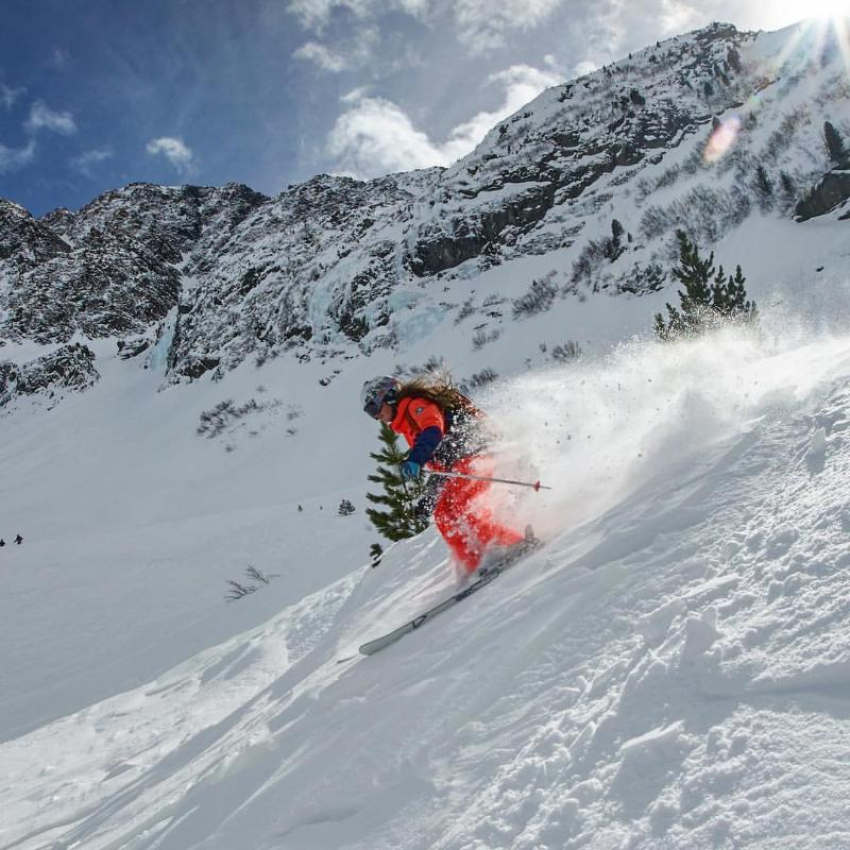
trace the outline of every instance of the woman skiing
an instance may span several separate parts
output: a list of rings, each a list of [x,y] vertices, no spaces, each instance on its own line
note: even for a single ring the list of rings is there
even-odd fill
[[[388,425],[407,440],[410,450],[399,471],[405,480],[418,479],[424,467],[435,472],[449,471],[463,475],[492,475],[492,460],[484,454],[486,442],[481,425],[481,415],[470,400],[445,380],[430,381],[415,379],[404,383],[391,376],[380,376],[366,382],[361,393],[362,407],[369,416]],[[494,547],[523,547],[529,543],[528,536],[498,523],[481,498],[490,486],[487,481],[453,477],[444,479],[432,477],[431,481],[441,483],[432,496],[435,523],[460,566],[469,574],[478,568],[485,554]]]

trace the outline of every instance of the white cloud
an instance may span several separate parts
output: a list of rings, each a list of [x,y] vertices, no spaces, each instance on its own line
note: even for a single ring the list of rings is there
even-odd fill
[[[460,40],[471,48],[474,52],[479,53],[504,46],[506,42],[506,35],[513,30],[526,30],[539,25],[553,12],[563,4],[563,0],[499,0],[498,4],[489,0],[459,0],[448,5],[453,9],[459,29]]]
[[[575,67],[574,72],[575,77],[579,78],[592,73],[598,70],[598,64],[589,60],[579,62]]]
[[[175,169],[181,174],[189,174],[195,170],[195,161],[193,152],[181,139],[172,137],[161,137],[152,140],[146,145],[146,150],[149,155],[164,155]]]
[[[359,17],[364,18],[370,14],[374,5],[372,0],[291,0],[288,6],[288,10],[297,17],[304,28],[320,32],[329,22],[334,9],[346,8]]]
[[[340,171],[364,178],[392,172],[439,165],[445,167],[470,152],[499,121],[515,112],[548,87],[561,82],[561,76],[553,71],[544,71],[525,65],[516,65],[490,76],[490,82],[502,83],[505,90],[503,104],[495,111],[483,111],[453,128],[444,142],[436,143],[415,127],[409,117],[399,106],[384,98],[364,96],[361,89],[342,99],[351,106],[337,120],[328,138],[327,150]]]
[[[41,130],[47,130],[65,135],[74,135],[78,130],[72,114],[68,111],[60,112],[52,110],[42,101],[37,101],[31,106],[30,115],[25,124],[26,129],[31,133],[35,133]]]
[[[320,34],[329,25],[334,9],[345,9],[362,21],[373,20],[390,12],[401,12],[424,24],[452,21],[459,40],[477,54],[505,45],[507,34],[512,31],[529,29],[540,24],[567,0],[499,0],[498,4],[490,0],[289,0],[288,11],[297,17],[304,28]]]
[[[312,41],[306,43],[297,49],[293,54],[293,58],[304,60],[311,61],[324,70],[331,72],[339,72],[345,70],[349,67],[349,63],[341,54],[333,52],[323,45]]]
[[[407,115],[392,102],[379,98],[364,97],[357,104],[338,118],[328,140],[328,151],[340,170],[362,178],[395,171],[408,170],[445,163],[445,153],[431,143],[426,134],[415,129]]]
[[[352,27],[349,36],[335,45],[334,50],[316,41],[308,41],[293,53],[293,58],[313,62],[323,70],[334,73],[360,68],[372,62],[374,58],[374,52],[380,40],[379,32],[376,28],[364,25]]]
[[[361,86],[349,92],[341,97],[340,99],[343,103],[355,105],[364,98],[367,97],[370,90],[370,86]]]
[[[10,87],[4,84],[0,84],[0,105],[10,110],[18,98],[24,94],[26,90],[23,88],[16,88]]]
[[[72,159],[71,164],[74,169],[87,176],[92,177],[96,166],[113,157],[112,151],[108,149],[94,149],[86,152]]]
[[[51,52],[49,64],[54,70],[64,70],[70,64],[71,56],[69,52],[63,48],[59,47],[54,47]]]
[[[660,35],[664,37],[681,33],[698,27],[702,22],[703,14],[687,3],[676,0],[662,0],[661,30]]]
[[[20,149],[9,149],[0,143],[0,173],[5,173],[19,170],[31,162],[34,158],[36,149],[34,140],[30,140],[26,148]]]

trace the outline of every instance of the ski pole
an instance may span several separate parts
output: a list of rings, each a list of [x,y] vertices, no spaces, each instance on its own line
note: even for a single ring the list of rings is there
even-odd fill
[[[533,483],[507,479],[481,476],[452,472],[435,471],[423,469],[423,472],[429,475],[441,477],[483,481],[494,483],[499,483],[527,487],[539,492],[541,489],[550,490],[553,488],[541,484],[539,480]]]

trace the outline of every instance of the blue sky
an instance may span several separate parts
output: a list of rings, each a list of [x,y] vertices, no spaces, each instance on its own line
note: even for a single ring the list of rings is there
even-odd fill
[[[0,196],[16,201],[38,216],[60,205],[76,209],[105,190],[137,181],[218,185],[234,180],[271,195],[323,171],[366,177],[397,170],[448,164],[471,149],[488,128],[548,87],[667,37],[720,19],[745,28],[775,29],[806,15],[804,0],[711,0],[692,4],[679,0],[377,0],[5,0],[0,10]]]

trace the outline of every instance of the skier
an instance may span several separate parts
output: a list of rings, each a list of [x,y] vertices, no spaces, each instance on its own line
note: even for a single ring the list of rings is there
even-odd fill
[[[0,547],[4,547],[6,544],[4,539],[0,538]]]
[[[19,534],[17,534],[17,535],[14,542],[18,545],[20,545],[23,541],[23,537]]]
[[[421,475],[422,469],[488,476],[492,474],[492,460],[485,454],[486,440],[481,424],[481,415],[471,401],[445,380],[430,382],[417,378],[404,384],[393,376],[380,376],[365,382],[361,394],[362,407],[369,416],[388,425],[407,440],[410,450],[399,471],[404,480],[415,480]],[[443,479],[432,476],[429,485],[428,508],[433,507],[435,524],[449,547],[462,575],[475,573],[486,554],[499,552],[508,556],[508,550],[528,546],[530,530],[524,534],[498,523],[481,498],[491,486],[485,481],[454,478]]]

